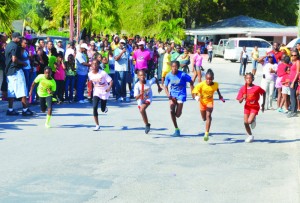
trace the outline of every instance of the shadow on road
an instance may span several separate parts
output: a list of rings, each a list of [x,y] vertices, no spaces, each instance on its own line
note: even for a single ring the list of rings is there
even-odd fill
[[[300,139],[286,140],[280,140],[264,139],[259,139],[252,141],[255,143],[262,143],[277,144],[281,144],[295,142],[299,142],[300,140]],[[229,144],[234,144],[243,143],[246,141],[243,139],[237,139],[231,138],[227,138],[223,140],[225,141],[224,142],[216,143],[210,143],[210,145]]]

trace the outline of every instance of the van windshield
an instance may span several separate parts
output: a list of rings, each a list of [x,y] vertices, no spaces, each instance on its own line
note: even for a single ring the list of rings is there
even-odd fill
[[[239,43],[239,47],[244,47],[242,46],[248,47],[252,47],[257,46],[259,48],[269,48],[271,45],[264,41],[254,40],[240,40]]]

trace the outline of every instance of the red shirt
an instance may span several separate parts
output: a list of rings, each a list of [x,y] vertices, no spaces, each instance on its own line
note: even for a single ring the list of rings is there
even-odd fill
[[[275,51],[273,50],[269,52],[268,51],[267,55],[271,54],[275,54],[274,55],[278,64],[279,61],[281,61],[283,53],[280,51],[279,51],[275,53]]]
[[[290,78],[289,74],[285,73],[285,75],[283,75],[281,81],[282,85],[287,86],[289,86]]]
[[[286,74],[285,69],[288,65],[290,68],[291,65],[283,63],[280,63],[277,68],[277,76],[280,77],[281,77]]]
[[[266,92],[259,86],[253,85],[252,87],[248,87],[246,91],[245,85],[241,87],[241,89],[240,89],[236,99],[239,100],[244,97],[242,96],[245,94],[247,94],[245,106],[247,106],[256,108],[258,107],[259,109],[259,103],[260,95],[262,95]]]

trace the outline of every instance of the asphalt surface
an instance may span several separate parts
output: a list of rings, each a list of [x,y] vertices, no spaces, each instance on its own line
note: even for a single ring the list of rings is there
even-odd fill
[[[205,60],[204,69],[211,68],[215,71],[215,81],[220,82],[220,90],[226,100],[225,104],[216,98],[211,129],[211,136],[208,142],[203,141],[205,124],[201,119],[198,105],[190,96],[184,106],[182,115],[178,121],[182,137],[171,137],[174,131],[169,113],[169,106],[165,93],[158,94],[156,86],[152,87],[155,99],[147,111],[152,130],[147,136],[144,132],[144,125],[134,100],[129,103],[118,103],[111,98],[108,103],[108,113],[99,115],[101,131],[93,132],[94,124],[91,104],[69,104],[55,105],[50,129],[44,128],[45,114],[40,113],[38,106],[31,107],[37,112],[36,116],[29,118],[20,116],[14,117],[6,117],[4,112],[0,113],[0,202],[53,202],[57,203],[78,202],[207,202],[249,202],[300,203],[300,144],[299,117],[287,119],[284,114],[273,111],[258,114],[256,129],[252,132],[256,140],[252,143],[244,143],[245,131],[243,124],[243,105],[238,103],[235,99],[239,89],[244,83],[243,77],[238,76],[239,64],[228,62],[216,57],[210,65]],[[254,83],[259,85],[261,78],[261,66]],[[251,69],[249,64],[247,70]]]

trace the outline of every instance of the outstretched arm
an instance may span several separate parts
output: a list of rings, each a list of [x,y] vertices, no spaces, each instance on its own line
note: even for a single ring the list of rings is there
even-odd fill
[[[157,81],[155,81],[157,85],[158,89],[159,94],[162,90],[162,89],[159,84],[158,80],[155,76],[155,80]]]
[[[221,100],[223,100],[223,98],[218,88],[217,90],[217,94],[218,93],[220,101]]]
[[[264,91],[263,96],[263,102],[261,106],[262,110],[263,113],[265,109],[265,104],[266,94]]]
[[[32,92],[34,88],[37,83],[33,82],[30,89],[29,96],[30,98],[32,96]]]

